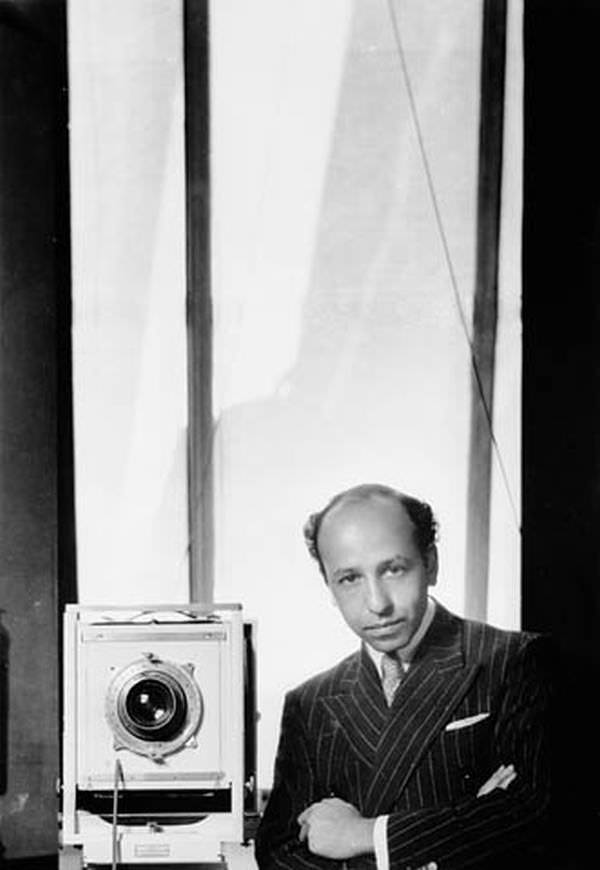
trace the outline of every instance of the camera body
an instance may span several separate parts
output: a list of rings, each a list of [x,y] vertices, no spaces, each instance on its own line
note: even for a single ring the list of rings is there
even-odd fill
[[[88,607],[68,604],[64,618],[64,687],[61,839],[62,855],[80,855],[81,864],[194,864],[222,861],[225,845],[244,842],[244,810],[252,807],[254,796],[253,753],[255,720],[252,657],[252,625],[243,622],[240,605],[191,604],[129,607]]]

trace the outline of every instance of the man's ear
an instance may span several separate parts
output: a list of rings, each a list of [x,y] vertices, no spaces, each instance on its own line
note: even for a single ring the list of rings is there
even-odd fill
[[[333,606],[338,607],[338,603],[333,591],[332,587],[323,569],[322,574],[331,602]]]
[[[427,551],[425,559],[425,565],[428,584],[430,586],[436,585],[438,572],[438,553],[436,545],[432,543]]]

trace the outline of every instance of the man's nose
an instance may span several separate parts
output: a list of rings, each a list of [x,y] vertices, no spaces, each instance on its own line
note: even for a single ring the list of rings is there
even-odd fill
[[[368,578],[366,593],[368,609],[374,614],[383,615],[391,611],[393,604],[384,586],[378,578]]]

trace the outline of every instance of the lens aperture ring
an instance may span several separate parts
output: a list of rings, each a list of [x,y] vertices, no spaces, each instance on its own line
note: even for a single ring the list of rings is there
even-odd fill
[[[147,656],[130,664],[115,675],[107,690],[105,708],[107,720],[113,732],[116,748],[127,748],[136,753],[158,759],[181,749],[199,729],[203,712],[202,695],[189,666]]]

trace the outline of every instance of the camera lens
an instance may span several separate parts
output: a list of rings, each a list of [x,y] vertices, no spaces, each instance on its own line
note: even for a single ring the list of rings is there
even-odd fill
[[[105,715],[115,739],[115,748],[124,749],[159,760],[187,746],[198,731],[202,722],[204,709],[202,695],[194,673],[194,666],[189,663],[181,664],[171,661],[159,659],[155,654],[146,653],[142,659],[135,660],[116,673],[109,684],[105,698]]]
[[[121,720],[126,729],[136,737],[150,741],[163,741],[170,740],[178,734],[186,722],[187,706],[185,694],[181,686],[164,674],[143,677],[130,686],[125,695],[121,709]]]
[[[167,686],[157,680],[147,679],[139,682],[128,694],[126,702],[127,711],[132,721],[139,726],[146,728],[160,727],[171,718],[175,703],[173,694]]]

